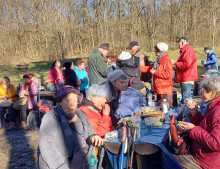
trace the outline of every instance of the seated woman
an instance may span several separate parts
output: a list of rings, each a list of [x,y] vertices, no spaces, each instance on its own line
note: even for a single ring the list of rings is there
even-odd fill
[[[129,86],[127,90],[121,91],[121,94],[118,102],[118,106],[115,113],[118,122],[121,118],[129,117],[140,111],[141,107],[146,106],[146,97],[145,99],[146,93],[146,89],[144,85],[139,78],[135,78],[130,80],[130,88]]]
[[[16,110],[18,109],[16,108],[12,105],[9,112],[10,118],[9,117],[10,123],[10,125],[8,129],[7,129],[8,131],[13,130],[18,128],[15,126],[17,114],[20,113],[20,120],[21,120],[19,129],[27,129],[27,110],[32,111],[33,111],[33,108],[37,106],[37,100],[38,88],[36,83],[32,81],[31,82],[32,76],[29,74],[25,74],[23,77],[24,82],[20,87],[19,91],[18,92],[19,97],[22,98],[27,97],[27,102],[23,105],[19,105],[20,109]]]
[[[149,66],[140,66],[140,69],[142,73],[151,73],[153,76],[153,85],[154,93],[158,94],[157,95],[157,101],[158,101],[162,98],[166,98],[167,96],[170,100],[168,101],[171,101],[173,88],[172,77],[173,73],[171,61],[167,53],[168,47],[167,43],[161,42],[154,47],[155,49],[155,54],[157,57],[155,63]]]
[[[10,80],[9,77],[5,76],[3,76],[2,78],[1,76],[0,87],[0,100],[10,100],[12,104],[13,104],[16,99],[16,92],[15,88],[13,84],[10,84]],[[1,129],[2,125],[4,115],[6,112],[7,107],[0,107],[0,127]]]
[[[63,65],[64,68],[65,66],[65,70],[63,70],[64,79],[65,83],[63,84],[68,85],[70,85],[74,87],[79,91],[80,91],[81,80],[79,80],[74,70],[75,66],[74,67],[73,62],[65,62]]]
[[[112,126],[112,124],[110,116],[109,117],[110,112],[110,108],[108,104],[107,103],[107,98],[106,100],[107,94],[107,93],[105,89],[99,85],[95,84],[93,84],[88,90],[86,94],[87,94],[87,100],[89,100],[88,102],[79,108],[79,109],[87,115],[87,119],[91,124],[93,129],[99,136],[104,137],[106,133],[113,131],[114,129]]]
[[[82,101],[82,95],[73,87],[68,85],[64,85],[59,88],[57,94],[57,99],[58,105],[44,116],[41,125],[39,133],[39,150],[40,150],[38,162],[38,168],[44,169],[49,168],[63,168],[67,169],[69,168],[76,169],[88,168],[88,164],[90,157],[93,152],[93,145],[98,146],[103,145],[104,140],[93,131],[91,126],[87,119],[85,114],[80,111],[77,107],[78,102]]]
[[[204,116],[197,110],[198,104],[192,100],[187,100],[187,106],[190,110],[190,114],[188,114],[188,117],[192,123],[184,122],[180,122],[180,126],[182,130],[189,130],[190,137],[193,141],[192,145],[192,149],[193,155],[173,155],[176,159],[183,167],[188,169],[195,168],[202,168],[206,169],[211,168],[216,169],[220,168],[220,109],[220,76],[213,75],[208,78],[201,81],[200,84],[200,94],[203,102],[208,104],[207,108],[204,114]]]
[[[61,63],[59,62],[61,61],[57,60],[53,62],[51,68],[49,72],[47,84],[49,81],[51,84],[51,85],[48,90],[52,91],[56,91],[57,87],[57,85],[58,85],[63,82],[63,74],[60,68]]]

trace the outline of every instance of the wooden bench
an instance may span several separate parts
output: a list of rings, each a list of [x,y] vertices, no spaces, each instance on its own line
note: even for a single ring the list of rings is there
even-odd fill
[[[26,65],[16,65],[18,66],[14,69],[20,70],[19,71],[23,69],[26,71],[28,70],[29,64],[24,64]]]

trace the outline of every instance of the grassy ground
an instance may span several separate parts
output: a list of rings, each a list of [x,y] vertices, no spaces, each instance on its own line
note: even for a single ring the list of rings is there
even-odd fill
[[[36,168],[35,164],[37,160],[37,149],[39,136],[38,135],[38,131],[16,131],[6,132],[4,127],[0,131],[0,169],[6,169],[4,168],[14,169],[18,168],[19,169],[32,169]],[[48,73],[52,62],[43,62],[39,62],[31,63],[28,72],[22,71],[16,71],[15,69],[16,65],[6,65],[0,66],[0,76],[5,75],[9,76],[13,85],[17,86],[23,83],[22,76],[27,73],[34,73],[37,78],[42,81],[47,80]],[[197,54],[198,57],[197,60],[199,75],[201,75],[205,73],[205,69],[201,65],[201,60],[206,60],[206,56],[202,50],[202,48],[194,49],[202,54]],[[179,57],[179,50],[169,51],[169,57],[175,60]],[[219,57],[220,55],[220,47],[214,50]],[[174,84],[174,87],[179,91],[179,84]],[[73,61],[75,64],[77,59],[73,59],[69,61]],[[218,60],[220,64],[220,56]],[[153,61],[156,59],[153,57]]]

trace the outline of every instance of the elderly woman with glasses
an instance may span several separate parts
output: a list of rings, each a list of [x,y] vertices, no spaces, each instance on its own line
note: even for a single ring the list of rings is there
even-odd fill
[[[110,116],[109,117],[110,112],[110,108],[108,104],[107,103],[107,91],[101,86],[97,84],[93,84],[88,90],[86,93],[87,98],[88,102],[79,108],[82,111],[87,115],[87,119],[91,124],[93,128],[94,132],[96,132],[99,136],[104,137],[106,133],[107,133],[114,130],[114,129],[112,126],[112,122]]]
[[[192,123],[185,122],[181,122],[180,125],[182,130],[189,130],[189,134],[193,141],[192,145],[192,149],[193,155],[174,155],[178,162],[185,168],[202,168],[207,169],[209,168],[216,169],[220,168],[220,86],[220,76],[216,75],[213,75],[208,78],[201,81],[200,84],[200,94],[203,102],[208,104],[206,111],[205,110],[204,116],[197,110],[198,104],[192,100],[187,100],[187,106],[190,111],[189,118]]]
[[[55,168],[66,168],[77,169],[88,168],[89,164],[89,160],[91,156],[94,152],[93,145],[98,146],[103,145],[104,140],[93,131],[91,125],[87,120],[86,115],[77,108],[78,102],[82,101],[82,95],[73,87],[68,85],[64,85],[59,88],[57,94],[57,99],[58,105],[44,116],[41,125],[39,133],[39,149],[40,151],[39,156],[38,167],[42,169]]]

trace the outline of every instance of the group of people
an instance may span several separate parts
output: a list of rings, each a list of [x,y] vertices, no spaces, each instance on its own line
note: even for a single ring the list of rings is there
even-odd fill
[[[141,107],[147,105],[145,96],[147,91],[145,85],[142,80],[151,82],[154,93],[157,94],[158,101],[162,98],[172,98],[173,86],[173,76],[176,83],[180,83],[181,88],[182,100],[190,109],[189,117],[193,123],[181,122],[181,130],[189,130],[190,136],[193,140],[193,155],[173,155],[184,168],[218,168],[220,167],[218,146],[220,142],[217,131],[220,129],[218,124],[219,120],[219,111],[220,107],[219,102],[220,97],[219,93],[220,77],[216,75],[211,76],[204,80],[200,84],[200,94],[203,102],[209,104],[204,116],[197,112],[197,103],[192,100],[191,91],[192,85],[198,78],[196,55],[193,49],[189,46],[189,42],[186,37],[182,37],[177,40],[180,51],[180,55],[176,61],[169,58],[168,53],[168,44],[161,42],[154,46],[155,49],[156,61],[151,65],[148,59],[141,51],[138,42],[132,41],[127,48],[131,51],[129,52],[122,52],[117,58],[117,64],[113,64],[107,57],[109,50],[109,44],[101,44],[88,59],[89,79],[89,87],[84,94],[84,99],[81,92],[73,87],[65,85],[59,88],[57,93],[58,105],[54,110],[45,115],[40,130],[40,145],[39,143],[40,152],[39,165],[55,168],[59,166],[67,166],[71,168],[79,168],[83,166],[88,166],[88,159],[95,150],[90,151],[91,147],[98,144],[102,145],[105,140],[103,140],[104,135],[113,130],[118,125],[118,121],[122,118],[130,116],[139,111]],[[207,51],[207,46],[204,50],[207,54],[207,62],[203,62],[203,66],[210,70],[215,67],[209,65],[213,64],[218,65],[214,55]],[[140,66],[140,60],[144,60],[146,66]],[[74,148],[69,148],[71,137]],[[52,156],[56,151],[57,159]],[[68,151],[66,153],[62,147],[66,147]],[[77,137],[78,143],[72,140]],[[84,117],[89,123],[83,122]],[[57,127],[50,127],[51,123]],[[66,132],[71,130],[70,136]],[[208,60],[213,60],[212,64]],[[81,160],[76,163],[76,159]],[[55,143],[59,140],[60,144]]]
[[[180,55],[176,61],[169,58],[168,51],[168,44],[161,42],[157,43],[154,47],[155,51],[156,61],[152,64],[141,50],[137,41],[132,41],[128,46],[129,52],[123,51],[117,58],[117,64],[111,63],[116,61],[108,58],[109,44],[105,43],[100,45],[98,49],[95,49],[88,59],[88,71],[86,71],[86,62],[80,59],[75,67],[72,62],[66,62],[63,64],[64,70],[60,69],[61,64],[58,60],[54,62],[50,70],[47,83],[51,83],[49,90],[56,91],[57,106],[51,111],[44,115],[39,132],[39,153],[38,168],[71,168],[75,169],[88,168],[90,156],[96,152],[94,146],[99,146],[104,144],[104,135],[118,127],[118,122],[122,118],[134,115],[142,107],[147,105],[146,94],[148,91],[144,82],[150,82],[152,86],[151,92],[157,95],[157,101],[163,98],[170,100],[172,99],[173,85],[173,80],[181,85],[182,103],[186,103],[190,111],[188,117],[193,123],[181,122],[181,130],[189,130],[190,136],[193,140],[193,155],[173,155],[184,168],[220,168],[220,150],[219,150],[220,138],[218,132],[220,129],[219,125],[220,115],[220,93],[219,89],[220,83],[220,77],[217,75],[213,75],[205,79],[200,82],[200,94],[203,102],[209,104],[203,117],[197,110],[198,104],[192,100],[191,91],[193,83],[198,80],[198,72],[195,52],[189,45],[189,40],[185,37],[181,37],[176,41],[180,49]],[[28,101],[25,105],[21,106],[21,110],[32,110],[36,102],[36,83],[31,80],[32,75],[24,75],[24,83],[21,87],[18,93],[19,97],[26,96]],[[209,46],[204,48],[208,60],[201,63],[207,70],[212,69],[218,69],[218,64],[217,57]],[[10,85],[10,81],[5,78],[0,87],[0,96],[2,89],[12,88],[8,94],[7,98],[10,98],[13,104],[16,95],[14,87]],[[11,113],[10,124],[12,130],[15,123],[13,113]],[[21,127],[25,120],[26,116],[22,114]],[[1,117],[3,113],[4,109],[0,109]],[[145,66],[139,65],[142,60]]]
[[[18,86],[16,90],[14,85],[10,83],[10,78],[6,76],[1,77],[0,94],[0,104],[1,102],[0,112],[1,116],[0,117],[0,127],[2,127],[3,118],[6,111],[8,108],[9,115],[9,119],[10,125],[7,129],[8,131],[18,129],[27,129],[27,116],[29,112],[33,113],[34,108],[36,108],[37,104],[37,100],[38,88],[41,84],[35,79],[34,74],[27,74],[23,75],[23,84]],[[19,122],[18,126],[16,123]]]

